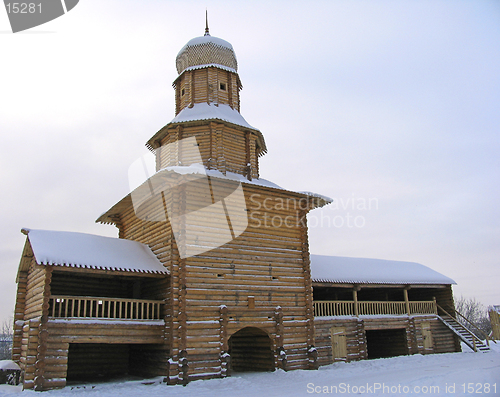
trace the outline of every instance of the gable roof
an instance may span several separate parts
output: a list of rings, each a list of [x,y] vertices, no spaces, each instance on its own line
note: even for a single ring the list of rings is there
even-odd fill
[[[416,284],[447,285],[456,284],[455,281],[433,270],[428,267],[417,263],[410,262],[376,259],[344,257],[317,255],[310,255],[312,280],[314,282],[323,282],[355,284]]]
[[[23,233],[27,235],[36,262],[40,265],[50,265],[93,269],[123,271],[143,273],[168,274],[168,270],[163,266],[148,246],[138,242],[130,240],[73,232],[22,229]]]

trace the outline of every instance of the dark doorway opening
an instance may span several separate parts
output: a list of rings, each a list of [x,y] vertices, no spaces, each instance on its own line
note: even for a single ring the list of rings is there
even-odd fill
[[[402,328],[400,329],[370,330],[365,331],[366,335],[367,345],[368,359],[383,358],[404,355],[408,355],[408,349],[406,329]]]
[[[95,382],[113,380],[132,377],[137,378],[148,378],[166,375],[166,371],[168,356],[168,349],[165,349],[164,345],[146,344],[112,344],[100,343],[88,344],[69,344],[67,375],[67,382]]]
[[[231,359],[231,369],[236,372],[249,371],[274,371],[275,367],[274,358],[274,354],[271,340],[266,332],[256,327],[246,327],[233,334],[229,339],[229,352]]]

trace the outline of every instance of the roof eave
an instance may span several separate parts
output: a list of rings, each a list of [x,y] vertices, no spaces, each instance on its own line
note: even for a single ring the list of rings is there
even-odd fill
[[[167,124],[163,127],[152,137],[147,141],[146,146],[150,151],[154,151],[156,149],[161,146],[157,143],[165,137],[169,128],[174,128],[179,125],[190,126],[197,126],[205,124],[208,122],[218,122],[232,127],[238,130],[243,131],[247,131],[249,130],[257,136],[257,145],[259,149],[258,156],[261,157],[268,152],[263,135],[258,129],[246,127],[241,125],[232,123],[228,121],[218,118],[214,118],[207,119],[172,122]]]
[[[456,282],[450,283],[434,282],[395,282],[389,281],[385,282],[379,281],[375,282],[363,281],[359,281],[357,282],[349,281],[327,280],[321,279],[312,279],[313,284],[319,287],[333,287],[354,288],[352,287],[371,288],[385,287],[394,288],[444,288],[448,287],[452,285],[456,285]]]

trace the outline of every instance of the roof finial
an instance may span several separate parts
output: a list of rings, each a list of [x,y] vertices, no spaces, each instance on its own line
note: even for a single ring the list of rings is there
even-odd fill
[[[203,35],[207,36],[210,36],[209,32],[208,21],[208,11],[206,8],[206,23],[205,34]]]

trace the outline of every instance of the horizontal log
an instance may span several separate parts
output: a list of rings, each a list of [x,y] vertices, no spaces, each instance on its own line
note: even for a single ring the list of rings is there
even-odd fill
[[[147,336],[143,335],[131,336],[103,336],[99,335],[95,336],[84,335],[72,336],[66,335],[59,338],[69,343],[102,343],[125,344],[160,344],[164,342],[163,336]]]
[[[45,379],[44,385],[47,390],[53,389],[64,388],[66,385],[66,379],[54,378],[56,379]],[[65,377],[66,376],[62,377],[65,378]]]
[[[57,357],[51,356],[53,357],[47,357],[47,353],[46,356],[44,359],[46,366],[57,366],[61,365],[66,366],[68,362],[68,357]]]

